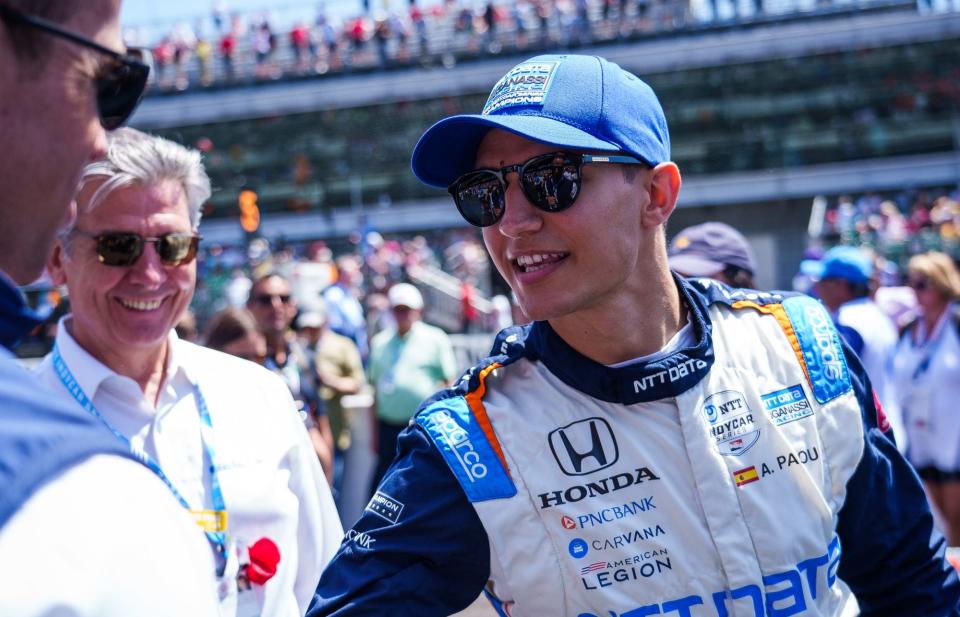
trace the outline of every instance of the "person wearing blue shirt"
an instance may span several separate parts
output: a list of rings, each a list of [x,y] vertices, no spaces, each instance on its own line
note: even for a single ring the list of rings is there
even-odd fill
[[[97,0],[81,3],[54,3],[31,0],[0,0],[0,142],[6,147],[0,166],[0,216],[7,234],[0,248],[0,546],[1,614],[22,616],[61,614],[92,616],[216,614],[213,562],[205,539],[162,482],[82,409],[59,403],[20,365],[11,352],[18,340],[39,324],[16,286],[30,283],[40,275],[59,226],[71,215],[71,203],[83,165],[106,152],[106,131],[118,127],[132,113],[145,87],[148,69],[136,53],[124,49],[119,32],[119,1]]]

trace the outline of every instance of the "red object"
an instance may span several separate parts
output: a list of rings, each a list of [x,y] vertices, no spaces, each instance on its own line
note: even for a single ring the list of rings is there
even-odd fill
[[[875,391],[873,393],[873,397],[877,415],[877,423],[880,430],[885,433],[890,429],[890,424]]]
[[[276,544],[268,538],[261,538],[248,547],[248,551],[250,562],[247,566],[247,571],[249,582],[256,584],[263,585],[276,574],[277,566],[280,561],[280,553]]]

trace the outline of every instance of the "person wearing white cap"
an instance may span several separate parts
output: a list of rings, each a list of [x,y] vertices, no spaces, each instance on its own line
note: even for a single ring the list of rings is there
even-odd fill
[[[399,282],[388,290],[388,301],[397,327],[378,333],[372,340],[368,377],[375,390],[375,408],[378,432],[378,461],[371,487],[376,487],[396,454],[396,437],[408,424],[421,402],[440,387],[448,385],[456,375],[457,367],[450,339],[444,331],[421,320],[424,303],[421,293],[414,285]]]

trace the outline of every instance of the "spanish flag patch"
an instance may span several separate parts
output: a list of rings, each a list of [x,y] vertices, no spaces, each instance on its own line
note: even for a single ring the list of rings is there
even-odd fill
[[[746,468],[739,470],[733,472],[733,476],[737,486],[741,486],[760,480],[759,475],[754,465]]]

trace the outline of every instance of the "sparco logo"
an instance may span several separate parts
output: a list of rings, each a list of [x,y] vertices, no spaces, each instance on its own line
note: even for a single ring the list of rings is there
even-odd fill
[[[563,473],[570,476],[587,475],[608,467],[616,463],[619,457],[618,446],[611,428],[607,421],[599,417],[594,417],[580,420],[554,430],[549,434],[549,444],[554,457]]]
[[[623,489],[647,481],[660,480],[658,476],[647,467],[640,467],[629,473],[621,473],[595,482],[591,482],[584,485],[576,485],[563,490],[553,491],[537,495],[541,501],[540,509],[545,509],[562,504],[578,502],[588,497],[594,497]]]
[[[480,455],[476,451],[470,439],[469,433],[465,430],[445,411],[439,411],[432,416],[433,427],[438,431],[454,455],[468,478],[472,483],[487,476],[488,469],[481,461]]]
[[[843,379],[844,371],[844,365],[841,359],[841,351],[835,343],[833,329],[825,313],[819,306],[804,306],[804,313],[810,323],[814,336],[819,363],[823,368],[823,374],[826,379],[836,381]]]

